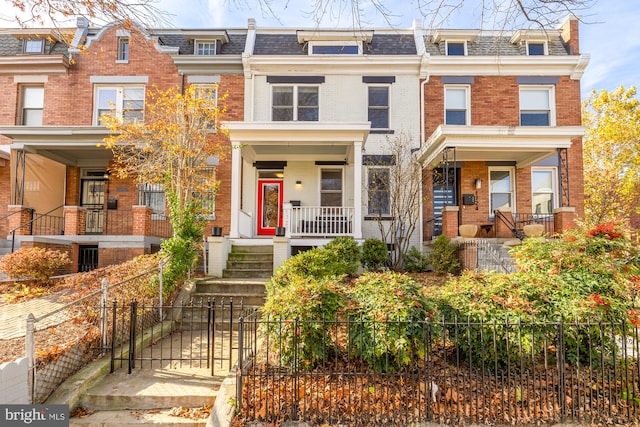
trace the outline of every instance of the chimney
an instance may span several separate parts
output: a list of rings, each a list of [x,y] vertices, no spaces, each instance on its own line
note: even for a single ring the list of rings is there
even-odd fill
[[[573,15],[569,15],[561,26],[560,28],[561,32],[561,36],[563,40],[569,48],[569,53],[572,55],[580,55],[579,46],[579,20],[577,16]]]

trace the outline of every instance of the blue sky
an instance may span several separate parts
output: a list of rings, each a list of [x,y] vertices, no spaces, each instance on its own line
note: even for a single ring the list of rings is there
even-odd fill
[[[628,88],[633,85],[640,86],[640,40],[637,29],[640,22],[640,0],[596,0],[595,6],[581,14],[580,38],[581,52],[591,54],[590,63],[582,79],[582,90],[583,98],[593,90],[613,90],[622,85]],[[179,28],[224,27],[245,27],[249,17],[255,18],[259,27],[314,27],[316,22],[309,13],[311,0],[272,0],[273,10],[280,19],[275,19],[266,12],[262,13],[258,0],[161,0],[160,6],[173,14],[173,24]],[[465,0],[465,9],[451,16],[444,26],[448,28],[476,28],[493,29],[490,24],[482,25],[481,19],[477,17],[479,0]],[[415,0],[386,1],[392,11],[391,24],[400,28],[410,28],[414,19],[421,17],[415,6]],[[350,27],[352,23],[348,11],[328,11],[321,27]],[[365,10],[363,26],[389,27],[389,23],[375,10]],[[338,0],[334,3],[345,3]]]

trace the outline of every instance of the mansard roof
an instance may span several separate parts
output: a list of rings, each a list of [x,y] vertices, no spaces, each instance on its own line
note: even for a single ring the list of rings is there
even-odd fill
[[[179,48],[179,55],[194,55],[194,39],[198,39],[196,38],[187,36],[187,30],[169,32],[157,31],[155,34],[158,38],[161,45]],[[220,45],[216,55],[237,55],[242,54],[245,48],[246,38],[246,33],[228,32],[228,37],[229,41]]]
[[[262,33],[258,31],[256,38],[253,55],[308,55],[308,44],[299,42],[296,34],[292,32],[272,33]],[[363,53],[366,55],[416,55],[416,50],[415,41],[412,34],[382,34],[374,33],[371,43],[364,43]]]
[[[0,34],[0,56],[8,56],[23,55],[23,40],[10,34]],[[45,45],[43,54],[48,54],[55,55],[68,53],[67,46],[64,42],[52,41],[43,36],[44,37],[37,37],[35,34],[33,38],[44,38]]]
[[[526,43],[517,43],[515,44],[511,42],[511,35],[480,35],[471,40],[467,41],[467,50],[468,56],[527,56]],[[437,43],[433,42],[434,38],[431,34],[424,37],[426,52],[433,56],[442,56],[446,55],[446,39],[441,38]],[[549,36],[547,41],[548,45],[548,54],[552,56],[564,56],[569,55],[569,51],[559,36]]]

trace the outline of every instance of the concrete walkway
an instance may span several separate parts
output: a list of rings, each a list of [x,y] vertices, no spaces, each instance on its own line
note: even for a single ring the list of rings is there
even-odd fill
[[[26,330],[26,321],[27,317],[31,312],[35,317],[40,317],[52,312],[67,304],[63,303],[57,301],[57,296],[53,295],[51,296],[35,298],[21,303],[13,304],[5,304],[0,306],[0,340],[6,340],[25,336]],[[49,318],[38,324],[38,328],[46,328],[61,323],[67,319],[62,316],[53,316]]]

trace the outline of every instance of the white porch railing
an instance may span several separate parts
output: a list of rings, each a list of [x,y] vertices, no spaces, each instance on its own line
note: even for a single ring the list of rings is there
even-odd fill
[[[347,236],[353,235],[353,225],[354,207],[325,207],[316,206],[294,207],[289,204],[284,204],[284,224],[287,236],[296,237],[324,237]]]
[[[241,210],[239,214],[239,233],[240,237],[248,238],[252,236],[252,230],[253,220],[251,214]]]

